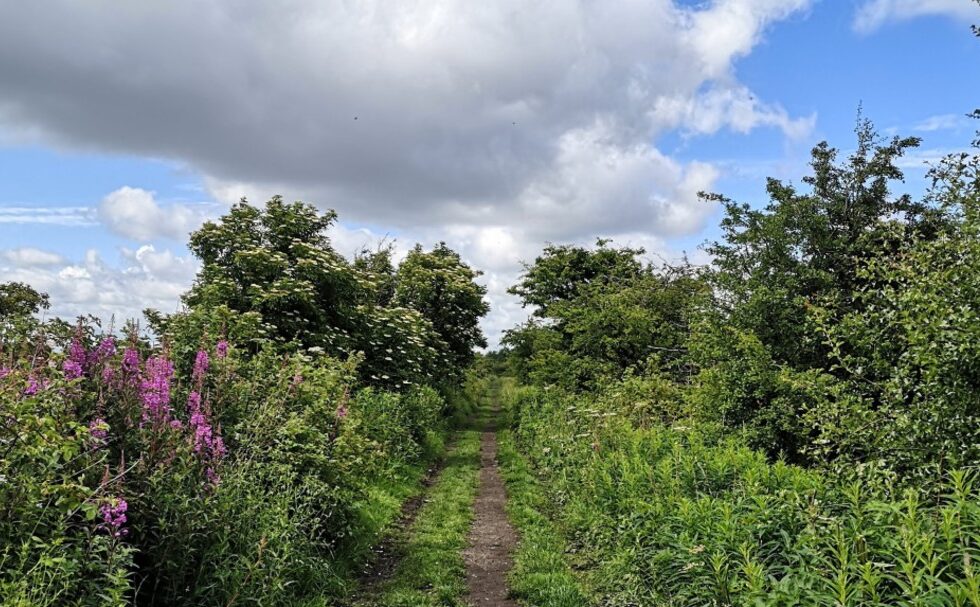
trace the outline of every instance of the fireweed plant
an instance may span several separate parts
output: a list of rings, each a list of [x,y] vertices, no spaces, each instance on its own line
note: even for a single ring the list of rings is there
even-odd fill
[[[39,357],[20,367],[6,368],[0,381],[3,421],[0,439],[4,455],[1,460],[3,503],[13,505],[0,516],[3,541],[1,583],[5,596],[20,596],[31,604],[81,600],[107,591],[102,585],[110,581],[106,595],[118,598],[128,593],[139,544],[152,521],[133,505],[146,506],[146,496],[167,469],[188,479],[192,497],[205,497],[214,491],[225,450],[219,426],[213,419],[209,395],[220,387],[221,377],[207,378],[208,352],[200,350],[185,407],[176,407],[174,393],[187,390],[175,382],[172,364],[165,351],[144,358],[135,342],[119,348],[113,337],[106,337],[90,347],[84,345],[80,331],[72,340],[61,361]]]
[[[6,605],[235,604],[292,605],[306,597],[341,593],[344,578],[378,526],[361,515],[370,488],[439,450],[443,399],[424,387],[400,395],[356,389],[356,363],[302,354],[284,355],[270,349],[242,358],[225,338],[201,346],[187,364],[177,364],[167,347],[151,348],[137,339],[93,338],[79,329],[63,350],[39,348],[31,357],[0,357],[0,574],[0,603]]]

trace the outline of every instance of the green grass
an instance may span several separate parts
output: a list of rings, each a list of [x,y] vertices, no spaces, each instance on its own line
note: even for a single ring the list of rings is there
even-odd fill
[[[478,487],[480,432],[470,430],[459,433],[455,449],[447,456],[444,468],[438,480],[428,494],[427,502],[420,510],[409,532],[405,555],[391,580],[381,585],[376,594],[358,604],[367,606],[388,607],[463,606],[462,597],[466,593],[465,570],[462,554],[473,517],[472,507]]]
[[[526,461],[517,451],[510,431],[498,432],[498,456],[502,474],[508,490],[507,514],[521,536],[514,558],[514,568],[509,577],[512,593],[525,604],[540,607],[583,607],[590,604],[583,589],[571,570],[565,558],[566,545],[547,513],[549,505],[547,497],[531,472]]]

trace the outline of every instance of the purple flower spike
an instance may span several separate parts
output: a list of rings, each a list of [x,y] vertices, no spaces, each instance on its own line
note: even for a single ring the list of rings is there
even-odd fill
[[[139,371],[140,361],[139,351],[132,347],[130,347],[125,350],[122,361],[122,370],[128,374],[134,374]]]
[[[205,375],[207,374],[209,367],[209,358],[207,352],[201,349],[197,354],[194,365],[192,378],[196,385],[200,385],[203,383]]]
[[[191,391],[188,396],[188,415],[191,417],[201,412],[201,397],[200,393],[196,391]]]
[[[167,422],[170,417],[170,382],[174,372],[173,364],[164,357],[160,356],[147,359],[144,377],[140,387],[141,396],[143,403],[143,420]]]
[[[114,338],[110,336],[103,339],[98,345],[95,351],[95,359],[100,362],[115,355],[116,351],[116,344]]]
[[[128,504],[123,498],[110,498],[100,507],[100,511],[103,521],[101,527],[107,531],[112,537],[119,538],[128,534],[128,530],[124,526],[127,521],[126,513],[128,509]]]
[[[83,369],[81,365],[74,360],[65,360],[63,363],[62,368],[65,378],[69,380],[73,380],[82,377],[83,373]]]
[[[222,339],[217,342],[216,347],[216,357],[219,359],[223,359],[227,357],[228,352],[229,344],[227,340]]]
[[[79,338],[75,336],[69,349],[69,360],[77,364],[80,368],[84,368],[88,360],[88,355],[84,346]]]

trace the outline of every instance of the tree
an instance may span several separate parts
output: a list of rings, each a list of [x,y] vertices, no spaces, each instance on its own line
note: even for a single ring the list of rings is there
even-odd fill
[[[519,283],[507,291],[520,297],[524,307],[532,306],[536,317],[545,318],[551,316],[551,307],[562,302],[567,302],[579,295],[581,289],[596,283],[616,283],[633,279],[643,274],[643,266],[636,258],[645,252],[641,249],[607,247],[609,240],[599,239],[594,250],[572,245],[548,245],[532,264],[524,264],[524,272]]]
[[[393,300],[395,275],[388,246],[372,254],[361,254],[352,263],[334,250],[326,233],[337,217],[333,211],[322,213],[311,205],[300,202],[285,204],[280,197],[273,197],[262,210],[243,201],[217,222],[209,222],[191,236],[190,247],[203,263],[193,288],[184,297],[188,312],[168,317],[153,315],[155,328],[173,341],[172,349],[192,351],[205,333],[224,332],[245,343],[255,342],[254,351],[269,339],[285,349],[301,348],[342,358],[350,356],[362,357],[359,372],[363,382],[397,390],[429,381],[456,361],[447,360],[450,348],[434,329],[433,313],[445,334],[459,338],[472,333],[479,317],[486,311],[485,305],[475,310],[475,320],[463,314],[459,329],[451,324],[461,317],[449,317],[434,300],[425,305],[407,306]],[[447,281],[432,275],[415,275],[405,270],[405,293],[422,293],[422,288],[406,289],[414,279],[440,285]],[[444,304],[453,305],[464,300],[449,289],[451,296]],[[460,274],[447,263],[442,274],[458,278]]]
[[[818,333],[830,347],[831,368],[841,381],[843,397],[807,412],[818,435],[814,449],[825,459],[835,460],[847,468],[857,462],[875,464],[912,481],[930,483],[950,469],[975,465],[980,455],[980,309],[980,154],[963,152],[949,155],[931,169],[932,187],[927,198],[947,219],[937,237],[926,237],[904,224],[893,225],[903,245],[897,252],[865,261],[858,270],[862,285],[852,293],[853,305],[843,309],[832,306],[814,307],[811,311]]]
[[[882,143],[869,122],[861,121],[857,129],[857,149],[843,164],[837,162],[838,151],[824,142],[812,149],[811,174],[802,180],[811,190],[802,193],[791,185],[769,178],[767,189],[770,200],[766,207],[758,210],[716,194],[704,197],[724,204],[723,239],[706,247],[714,260],[710,279],[719,295],[718,303],[731,323],[756,335],[776,361],[800,368],[823,367],[827,350],[807,327],[807,306],[833,298],[840,306],[849,306],[850,293],[862,283],[857,269],[868,260],[893,253],[902,245],[899,239],[918,234],[926,238],[937,233],[943,221],[941,213],[905,195],[891,195],[890,184],[904,177],[896,163],[908,150],[919,145],[918,138],[896,138]],[[907,231],[897,232],[891,227],[898,222],[909,227]]]
[[[295,342],[306,347],[324,347],[335,353],[348,353],[352,347],[349,336],[352,329],[355,306],[364,299],[369,286],[342,256],[333,249],[325,232],[337,218],[333,210],[322,214],[315,207],[299,202],[287,204],[278,196],[268,201],[263,210],[249,204],[244,199],[217,222],[209,222],[191,235],[189,248],[203,263],[194,285],[183,299],[190,308],[225,306],[236,312],[258,312],[262,317],[268,337],[280,342]]]
[[[537,319],[507,333],[504,343],[512,348],[515,356],[528,360],[517,364],[520,373],[537,381],[564,385],[576,389],[589,389],[607,377],[620,377],[631,367],[644,366],[652,358],[660,368],[679,378],[683,373],[690,314],[696,301],[706,295],[706,286],[689,266],[655,268],[638,260],[641,249],[612,247],[609,240],[599,240],[595,249],[567,245],[559,246],[549,245],[533,264],[527,264],[519,284],[511,288],[510,292],[520,295],[525,306],[534,305]]]
[[[481,274],[462,261],[457,253],[441,242],[427,253],[418,244],[399,266],[395,278],[394,304],[415,310],[430,321],[435,332],[446,345],[449,362],[458,371],[472,362],[475,348],[486,347],[487,343],[479,326],[480,319],[490,310],[484,299],[487,289],[474,281]]]
[[[375,250],[362,249],[354,258],[354,268],[367,276],[372,284],[374,295],[371,299],[376,305],[387,306],[391,304],[394,297],[396,279],[395,275],[396,269],[392,261],[393,247],[389,244],[383,244]]]
[[[50,306],[48,295],[37,291],[27,284],[16,282],[0,283],[0,320],[10,320],[30,316],[38,313],[42,310],[47,310]]]

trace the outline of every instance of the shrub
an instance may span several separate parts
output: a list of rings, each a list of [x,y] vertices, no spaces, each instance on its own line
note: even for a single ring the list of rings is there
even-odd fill
[[[440,418],[445,406],[440,395],[425,387],[398,395],[355,387],[357,358],[344,362],[332,358],[282,354],[267,344],[243,359],[224,339],[175,365],[167,348],[150,349],[133,339],[119,346],[109,337],[91,343],[80,329],[64,351],[53,349],[0,371],[0,478],[0,500],[13,506],[0,514],[0,590],[8,603],[17,604],[116,605],[130,601],[145,605],[295,604],[311,596],[336,596],[377,526],[362,514],[374,486],[387,481],[393,469],[412,464],[439,447]]]
[[[525,388],[512,394],[511,408],[517,443],[545,482],[562,515],[559,522],[569,539],[577,566],[585,572],[597,602],[605,605],[702,604],[755,605],[829,604],[849,605],[938,604],[978,604],[980,581],[971,563],[980,556],[980,488],[976,475],[957,471],[945,477],[939,499],[919,489],[894,490],[884,482],[874,485],[853,484],[781,462],[772,463],[738,439],[681,419],[672,424],[633,424],[629,399],[570,395],[556,390]],[[625,387],[607,386],[607,390],[625,394]]]

